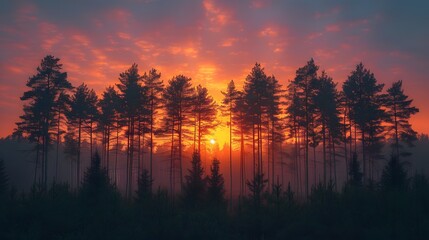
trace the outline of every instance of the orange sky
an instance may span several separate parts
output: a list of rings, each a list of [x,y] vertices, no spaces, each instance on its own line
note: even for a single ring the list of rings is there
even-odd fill
[[[412,119],[415,129],[421,133],[429,133],[429,127],[425,120],[429,117],[428,95],[429,83],[426,79],[426,70],[429,65],[429,54],[427,46],[429,30],[421,25],[429,20],[423,9],[428,9],[427,3],[408,5],[395,0],[384,3],[361,2],[357,5],[334,1],[324,4],[314,1],[285,2],[281,1],[187,1],[134,0],[121,2],[103,1],[58,3],[54,1],[35,3],[24,1],[1,1],[0,6],[0,114],[1,123],[0,138],[10,134],[23,109],[19,98],[26,89],[25,85],[28,77],[35,73],[35,69],[45,55],[50,54],[60,58],[71,82],[76,86],[84,82],[99,93],[107,86],[117,82],[118,74],[137,62],[142,73],[154,67],[161,71],[164,82],[175,75],[182,74],[192,77],[194,84],[202,83],[219,103],[221,96],[220,91],[225,89],[227,83],[233,78],[240,87],[255,62],[260,62],[268,74],[274,74],[284,86],[293,77],[295,70],[313,57],[318,65],[341,84],[360,61],[374,72],[377,79],[387,85],[402,78],[407,95],[411,95],[421,112]]]

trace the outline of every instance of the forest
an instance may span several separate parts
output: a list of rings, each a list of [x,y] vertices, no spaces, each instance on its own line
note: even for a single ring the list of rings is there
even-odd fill
[[[221,101],[216,102],[205,86],[194,86],[189,76],[177,75],[164,82],[159,71],[154,68],[142,73],[135,63],[119,75],[117,83],[98,94],[84,83],[78,86],[72,86],[59,58],[47,54],[26,83],[27,90],[22,94],[23,112],[12,134],[0,141],[1,156],[0,165],[0,235],[4,239],[294,239],[429,239],[429,194],[428,169],[419,169],[418,163],[410,161],[417,145],[428,142],[427,136],[413,130],[410,119],[420,111],[404,91],[403,82],[399,80],[386,87],[360,62],[340,86],[311,59],[296,71],[295,77],[284,85],[273,75],[267,74],[261,64],[256,63],[244,80],[231,80],[224,88]],[[227,128],[223,146],[217,146],[211,136],[220,125]]]

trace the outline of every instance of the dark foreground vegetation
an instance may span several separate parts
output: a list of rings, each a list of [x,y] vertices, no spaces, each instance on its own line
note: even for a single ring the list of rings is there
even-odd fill
[[[2,161],[0,167],[0,239],[7,239],[429,239],[429,180],[423,175],[408,176],[401,161],[393,156],[386,166],[379,182],[370,181],[363,183],[359,163],[356,158],[350,163],[349,179],[341,191],[335,191],[333,184],[320,184],[313,188],[308,199],[297,199],[290,186],[273,185],[268,187],[264,176],[259,174],[251,181],[247,182],[248,197],[238,200],[230,210],[224,198],[224,178],[219,172],[219,161],[214,160],[206,177],[198,154],[194,154],[191,167],[188,171],[182,195],[171,196],[161,189],[151,191],[148,171],[143,171],[139,178],[138,187],[132,200],[127,200],[121,196],[106,174],[105,168],[100,166],[100,159],[97,152],[92,160],[91,167],[87,169],[79,191],[72,191],[67,184],[54,184],[46,191],[43,186],[34,186],[31,192],[26,194],[17,193],[8,183],[8,179]]]

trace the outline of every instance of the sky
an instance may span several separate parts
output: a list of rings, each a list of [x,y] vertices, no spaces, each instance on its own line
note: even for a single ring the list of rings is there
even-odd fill
[[[429,126],[426,122],[429,118],[429,83],[427,71],[429,66],[429,13],[429,1],[370,0],[352,1],[303,1],[257,0],[253,1],[207,0],[145,0],[115,1],[111,0],[37,1],[14,1],[0,0],[0,137],[5,137],[11,133],[22,112],[22,103],[19,99],[26,89],[25,85],[29,77],[35,74],[41,59],[48,54],[60,58],[70,81],[76,86],[84,82],[99,94],[109,85],[117,84],[119,74],[137,62],[142,73],[156,67],[162,74],[162,79],[166,82],[176,75],[183,74],[192,78],[194,84],[201,84],[209,89],[210,94],[219,102],[228,82],[233,79],[239,87],[256,62],[261,63],[268,75],[274,74],[281,84],[286,85],[294,76],[296,69],[304,65],[311,58],[337,82],[339,88],[360,61],[374,73],[378,81],[386,84],[385,91],[393,81],[403,80],[406,94],[410,95],[421,111],[411,121],[418,132],[429,133]]]

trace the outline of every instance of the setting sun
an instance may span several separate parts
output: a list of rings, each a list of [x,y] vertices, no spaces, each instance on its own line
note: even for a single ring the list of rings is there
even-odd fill
[[[216,143],[215,139],[210,139],[210,144],[214,145]]]

